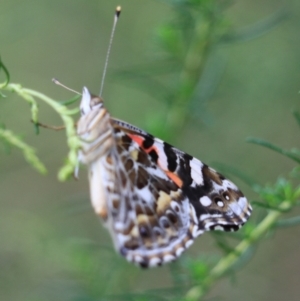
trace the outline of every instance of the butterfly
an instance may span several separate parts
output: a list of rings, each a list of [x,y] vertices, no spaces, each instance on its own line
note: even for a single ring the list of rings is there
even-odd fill
[[[251,213],[252,209],[246,198],[236,185],[216,171],[197,159],[177,149],[165,142],[132,125],[120,120],[112,118],[104,106],[104,102],[100,97],[92,95],[87,88],[83,88],[80,110],[81,114],[77,128],[77,133],[81,140],[81,148],[78,154],[79,162],[88,166],[91,201],[96,214],[100,216],[109,230],[117,251],[129,261],[144,267],[151,267],[161,265],[175,260],[192,244],[195,238],[207,231],[215,230],[230,231],[236,231],[247,221]]]

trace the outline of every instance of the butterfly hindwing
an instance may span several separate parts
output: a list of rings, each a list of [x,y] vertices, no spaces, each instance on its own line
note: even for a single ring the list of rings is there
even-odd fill
[[[194,211],[186,197],[181,190],[165,173],[156,163],[150,155],[141,148],[137,142],[132,139],[127,133],[115,128],[116,152],[114,156],[115,163],[118,168],[116,174],[120,197],[118,205],[113,205],[109,195],[107,199],[110,214],[110,230],[116,246],[120,253],[130,261],[140,264],[142,266],[150,266],[159,265],[175,259],[190,245],[195,237],[203,232],[198,230],[198,226],[196,217]]]

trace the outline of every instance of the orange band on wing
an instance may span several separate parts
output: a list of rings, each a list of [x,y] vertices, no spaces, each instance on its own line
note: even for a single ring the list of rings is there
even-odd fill
[[[128,134],[128,135],[131,139],[137,143],[138,143],[138,144],[141,148],[142,146],[144,140],[145,139],[140,136],[131,134]]]
[[[159,153],[158,150],[155,146],[151,146],[151,147],[146,149],[143,147],[143,143],[145,139],[140,136],[131,134],[128,134],[128,136],[140,146],[145,152],[149,154],[153,149],[159,157]]]
[[[175,182],[176,185],[181,188],[183,184],[183,181],[174,173],[169,171],[165,171],[166,175],[174,182]]]
[[[141,136],[130,134],[127,135],[140,146],[145,152],[149,154],[153,149],[157,154],[159,157],[159,154],[158,149],[154,146],[149,147],[151,148],[145,149],[143,146],[144,139]],[[181,188],[183,184],[183,182],[179,177],[179,176],[172,172],[164,170],[161,165],[160,167],[173,182],[175,182],[176,185]]]

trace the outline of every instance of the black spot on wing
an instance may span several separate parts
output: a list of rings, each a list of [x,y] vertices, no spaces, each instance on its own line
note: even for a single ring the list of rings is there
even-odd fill
[[[177,156],[175,152],[174,151],[173,147],[167,143],[164,143],[164,151],[166,155],[167,158],[168,168],[169,171],[174,172],[176,170],[177,166],[177,161],[176,163],[177,157]]]
[[[227,225],[223,225],[221,226],[225,229],[223,230],[229,232],[234,231],[238,231],[240,228],[244,223],[243,223],[240,225],[231,224]]]
[[[122,144],[125,149],[128,150],[132,142],[132,140],[128,135],[124,134],[124,136],[123,134],[121,138],[122,140]]]
[[[212,197],[211,194],[213,188],[211,179],[209,177],[205,176],[206,172],[206,170],[210,168],[208,166],[204,164],[201,171],[203,175],[203,185],[197,185],[194,187],[189,186],[191,185],[184,185],[183,187],[183,191],[184,193],[192,204],[196,211],[196,215],[199,216],[199,215],[207,213],[207,208],[202,205],[199,201],[201,197],[205,196]],[[213,213],[211,210],[210,213]],[[218,213],[217,210],[215,213]]]
[[[151,165],[150,159],[147,153],[142,149],[140,149],[139,153],[138,151],[138,156],[136,161],[146,167],[150,167]]]
[[[196,185],[196,187],[184,187],[183,191],[188,197],[190,201],[194,201],[199,202],[199,199],[204,196],[207,195],[209,195],[212,189],[212,184],[210,180],[209,179],[206,181],[204,181],[204,185]]]
[[[193,181],[192,177],[191,176],[191,171],[190,162],[193,158],[193,157],[187,154],[185,154],[179,158],[179,164],[177,173],[180,178],[183,182],[183,189],[184,191],[189,188]]]
[[[156,151],[155,150],[151,150],[149,153],[150,156],[155,163],[157,163],[158,159],[158,155]]]
[[[144,149],[148,149],[149,148],[154,144],[154,140],[152,136],[148,135],[150,136],[143,136],[144,138],[144,142],[143,140],[142,146]]]
[[[139,262],[140,267],[143,268],[148,268],[149,264],[148,260],[146,259],[148,258],[143,258],[143,261],[141,262]]]

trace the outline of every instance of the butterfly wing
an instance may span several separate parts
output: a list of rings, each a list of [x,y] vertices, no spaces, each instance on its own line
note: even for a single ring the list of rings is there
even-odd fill
[[[130,136],[132,140],[136,141],[144,151],[150,155],[152,159],[170,179],[174,181],[188,199],[195,211],[199,224],[199,229],[207,231],[212,230],[235,231],[239,229],[248,219],[251,215],[252,209],[246,198],[236,185],[222,175],[199,160],[177,149],[165,142],[148,134],[142,130],[124,122],[114,119],[115,124]]]
[[[144,267],[160,265],[173,260],[180,256],[182,252],[192,244],[194,239],[205,231],[214,230],[237,230],[250,216],[251,208],[246,199],[237,187],[223,176],[200,161],[184,153],[164,142],[125,122],[112,119],[104,107],[102,99],[92,96],[85,87],[80,107],[82,116],[78,123],[77,132],[82,141],[81,149],[79,153],[79,160],[89,166],[89,175],[91,200],[96,213],[102,217],[109,229],[116,248],[127,260],[138,264]]]
[[[116,249],[128,260],[144,267],[160,265],[176,259],[193,242],[194,238],[204,232],[198,229],[198,222],[195,212],[188,199],[179,186],[171,179],[166,174],[156,163],[150,155],[142,149],[136,141],[123,131],[115,128],[114,133],[116,147],[112,149],[106,164],[110,162],[111,172],[114,176],[114,185],[106,185],[107,223],[114,241]],[[95,190],[100,184],[95,182]]]
[[[179,186],[171,179],[166,174],[157,164],[153,157],[149,154],[127,133],[115,126],[101,99],[93,96],[84,88],[80,107],[82,115],[77,126],[77,133],[81,140],[81,148],[78,155],[81,163],[88,164],[91,201],[96,213],[101,216],[111,233],[116,249],[128,260],[145,267],[159,265],[176,259],[193,241],[195,237],[204,232],[198,228],[198,222],[195,212],[188,199]]]

